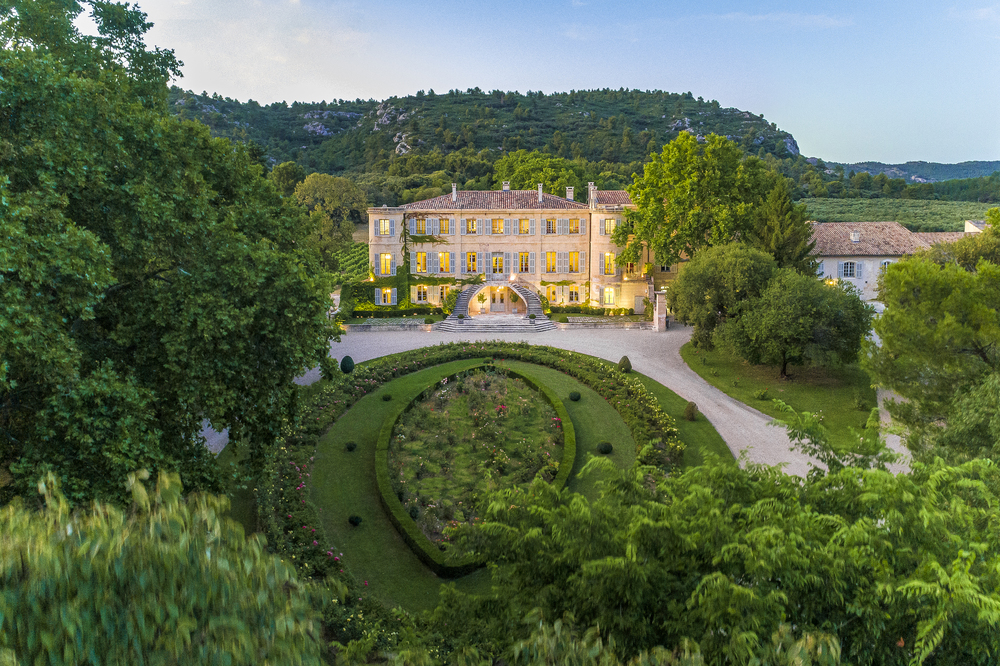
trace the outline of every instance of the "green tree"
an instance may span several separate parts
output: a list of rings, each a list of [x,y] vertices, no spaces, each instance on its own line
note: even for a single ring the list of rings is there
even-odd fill
[[[228,499],[202,494],[183,500],[177,474],[162,474],[150,493],[138,479],[148,478],[148,473],[128,478],[134,505],[126,512],[106,503],[73,512],[51,474],[37,484],[46,506],[40,511],[28,508],[19,500],[0,510],[0,531],[3,547],[0,562],[0,657],[9,650],[18,664],[39,663],[70,666],[87,663],[128,664],[241,663],[320,664],[321,629],[316,609],[327,595],[299,581],[293,567],[268,554],[260,536],[246,538],[241,527],[226,517]],[[331,582],[342,595],[342,585]]]
[[[496,189],[505,181],[509,181],[512,189],[535,189],[538,183],[542,183],[544,192],[563,197],[567,186],[575,186],[574,199],[585,201],[587,194],[583,172],[566,159],[535,151],[520,150],[498,159],[494,164],[493,182]]]
[[[799,274],[792,269],[779,269],[759,298],[741,302],[737,314],[718,333],[737,354],[750,363],[780,366],[780,377],[786,377],[788,364],[801,365],[808,361],[822,365],[832,359],[845,363],[856,361],[863,340],[871,328],[874,309],[862,301],[855,290],[844,283],[829,285],[811,276]]]
[[[815,248],[815,242],[812,238],[812,227],[806,217],[806,206],[802,204],[796,206],[791,201],[786,183],[781,179],[769,192],[766,199],[759,207],[755,226],[748,234],[749,244],[773,256],[781,268],[790,267],[804,274],[814,275],[816,271],[816,260],[812,255]]]
[[[668,290],[667,299],[670,309],[680,321],[694,325],[692,340],[695,346],[710,350],[714,348],[713,337],[715,330],[731,316],[741,302],[758,297],[766,288],[777,266],[775,260],[765,252],[737,243],[730,243],[705,249],[688,262]]]
[[[675,140],[664,146],[662,153],[652,155],[643,172],[628,189],[636,209],[627,213],[629,224],[620,226],[613,234],[613,241],[622,248],[622,261],[640,262],[644,247],[652,250],[658,263],[673,264],[683,257],[692,258],[705,247],[724,244],[743,237],[753,230],[757,207],[762,203],[768,191],[768,174],[759,158],[746,156],[734,141],[712,134],[703,145],[688,133],[682,132]]]
[[[274,184],[277,190],[282,196],[289,197],[293,195],[297,186],[306,178],[305,170],[294,161],[288,161],[277,165],[272,169],[268,175],[268,179]]]
[[[956,461],[984,455],[1000,456],[1000,439],[996,423],[998,408],[993,400],[1000,371],[1000,266],[981,258],[971,272],[955,262],[935,263],[934,253],[891,264],[880,277],[880,297],[886,308],[873,327],[880,340],[867,345],[864,365],[877,385],[897,393],[903,400],[888,402],[887,407],[892,417],[906,428],[907,444],[917,457],[941,456]]]
[[[339,270],[335,254],[351,245],[355,226],[365,220],[368,204],[364,192],[353,182],[346,178],[314,173],[296,186],[294,193],[295,199],[309,211],[312,228],[310,243],[319,253],[324,264],[328,270]]]
[[[0,171],[4,179],[0,198],[0,350],[0,454],[15,474],[14,491],[24,493],[47,469],[56,473],[73,502],[98,497],[124,499],[122,490],[127,473],[141,467],[179,471],[189,489],[217,488],[217,470],[199,435],[203,418],[230,429],[234,441],[249,441],[256,453],[274,440],[294,377],[326,355],[333,329],[326,316],[329,294],[314,253],[304,247],[309,230],[300,208],[280,199],[242,145],[210,137],[207,127],[175,119],[166,112],[166,80],[178,70],[172,52],[144,49],[145,15],[129,6],[105,2],[89,2],[100,37],[81,37],[71,25],[81,6],[56,0],[18,0],[0,7],[0,65],[7,94],[0,96]]]

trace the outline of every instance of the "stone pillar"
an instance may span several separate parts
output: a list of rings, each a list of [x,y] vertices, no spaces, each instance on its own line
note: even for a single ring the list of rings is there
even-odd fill
[[[655,299],[654,304],[654,327],[655,331],[660,332],[666,331],[668,326],[667,319],[666,303],[665,299],[666,291],[655,291],[654,294]]]

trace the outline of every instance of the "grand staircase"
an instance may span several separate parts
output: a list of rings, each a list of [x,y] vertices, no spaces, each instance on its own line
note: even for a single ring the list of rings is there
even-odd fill
[[[459,332],[515,333],[530,332],[538,332],[556,329],[555,323],[549,320],[544,313],[540,300],[530,289],[521,285],[510,285],[527,304],[527,315],[479,315],[470,318],[468,310],[470,300],[477,291],[479,287],[468,287],[458,295],[453,312],[444,320],[434,326],[435,330]],[[535,313],[536,318],[532,320],[527,316]],[[464,315],[463,319],[458,318],[459,314]]]

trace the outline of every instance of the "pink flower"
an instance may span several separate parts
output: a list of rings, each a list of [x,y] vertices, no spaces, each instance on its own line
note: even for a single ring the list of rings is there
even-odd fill
[[[313,543],[314,546],[318,545],[318,541],[314,540]]]

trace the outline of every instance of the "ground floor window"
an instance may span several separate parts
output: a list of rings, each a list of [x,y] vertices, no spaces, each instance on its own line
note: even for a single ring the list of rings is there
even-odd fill
[[[605,287],[603,293],[603,305],[607,306],[611,306],[615,305],[615,291],[614,287]]]
[[[855,262],[844,262],[843,267],[843,278],[854,278],[856,274],[856,266]]]
[[[381,305],[392,305],[392,288],[382,288],[380,294],[381,292]]]
[[[439,299],[440,297],[440,303],[444,303],[447,297],[448,292],[449,288],[448,286],[440,286]]]
[[[420,302],[425,303],[428,301],[428,290],[427,286],[423,285],[418,285],[416,288],[416,302]]]
[[[660,268],[660,272],[670,272],[671,267],[669,266],[671,265],[660,265],[659,270]]]
[[[604,253],[604,267],[603,265],[605,275],[613,275],[615,272],[615,253],[611,252],[606,252],[608,253]]]
[[[548,285],[546,289],[546,297],[550,304],[555,303],[557,298],[557,289],[555,285]]]
[[[575,286],[571,286],[569,289],[568,302],[575,303],[579,302],[579,287]]]

